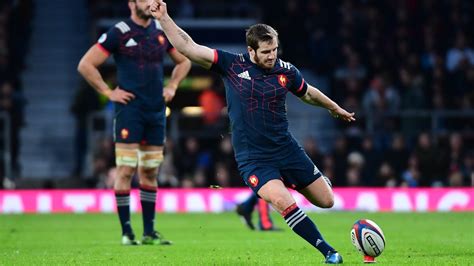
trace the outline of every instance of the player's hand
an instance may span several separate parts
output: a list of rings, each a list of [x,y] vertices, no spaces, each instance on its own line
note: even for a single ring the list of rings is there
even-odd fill
[[[130,101],[135,98],[135,95],[131,93],[117,87],[109,94],[107,95],[109,99],[110,100],[114,102],[123,103],[121,104],[126,104]]]
[[[158,19],[158,20],[165,16],[167,14],[167,10],[166,3],[165,3],[161,0],[149,0],[150,2],[149,8],[152,16],[156,19]]]
[[[333,117],[343,120],[347,122],[351,122],[356,120],[355,118],[355,114],[354,112],[350,113],[348,112],[344,109],[338,106],[336,109],[332,110],[328,110]]]
[[[168,86],[163,89],[163,96],[166,103],[170,102],[174,97],[176,93],[176,88],[170,87]]]

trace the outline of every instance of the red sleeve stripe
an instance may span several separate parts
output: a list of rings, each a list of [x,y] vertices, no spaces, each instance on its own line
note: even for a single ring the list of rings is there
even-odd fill
[[[299,92],[303,89],[305,82],[305,80],[303,79],[301,84],[299,88],[296,92],[298,93]]]
[[[214,49],[214,55],[213,64],[217,64],[218,60],[218,53],[216,49]]]
[[[110,52],[104,47],[99,43],[96,44],[98,48],[102,51],[108,56],[110,55]]]

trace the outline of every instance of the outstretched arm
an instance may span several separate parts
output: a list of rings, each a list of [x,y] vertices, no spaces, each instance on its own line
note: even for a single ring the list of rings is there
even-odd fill
[[[159,22],[168,39],[175,48],[181,53],[192,61],[208,69],[211,67],[214,59],[214,51],[208,47],[200,45],[195,43],[189,35],[175,24],[175,23],[168,14],[166,4],[161,0],[151,0],[150,9],[151,13]]]
[[[338,104],[333,101],[318,89],[310,85],[308,85],[307,91],[301,98],[304,102],[313,105],[322,107],[326,109],[330,112],[332,116],[348,122],[355,121],[355,112],[350,113],[343,109]]]

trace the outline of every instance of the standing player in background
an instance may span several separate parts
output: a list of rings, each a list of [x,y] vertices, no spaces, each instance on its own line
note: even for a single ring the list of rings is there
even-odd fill
[[[119,218],[122,229],[122,245],[134,245],[139,243],[135,239],[130,220],[130,196],[131,180],[138,167],[138,171],[144,231],[142,240],[142,244],[172,244],[164,239],[154,228],[158,168],[163,159],[163,146],[165,135],[165,103],[172,99],[179,84],[189,71],[191,66],[190,61],[170,45],[158,22],[150,14],[148,0],[129,0],[128,5],[131,11],[130,19],[119,22],[100,37],[97,44],[91,47],[79,63],[78,70],[91,86],[115,103],[114,134],[117,174],[114,187]],[[118,86],[113,91],[108,87],[97,68],[104,63],[111,53],[113,54],[117,66]],[[176,65],[167,86],[163,88],[163,58],[166,51]]]
[[[354,113],[350,113],[340,107],[316,88],[306,83],[298,69],[289,63],[277,58],[278,46],[278,33],[268,25],[260,24],[251,26],[246,32],[247,54],[234,54],[219,50],[214,50],[195,43],[188,34],[178,27],[167,13],[166,4],[161,0],[151,0],[150,7],[152,15],[159,20],[163,30],[174,47],[192,61],[221,75],[225,84],[228,109],[232,130],[232,140],[236,159],[240,173],[249,187],[257,194],[271,204],[284,218],[290,228],[322,253],[326,263],[335,264],[342,263],[342,257],[326,242],[313,222],[297,205],[291,194],[285,185],[297,190],[315,205],[324,208],[331,208],[334,203],[334,197],[329,180],[325,178],[289,132],[286,111],[286,94],[290,92],[308,104],[324,107],[335,117],[348,122],[355,121]]]
[[[261,231],[281,231],[281,229],[276,227],[275,226],[271,217],[270,212],[269,204],[264,200],[258,197],[256,193],[251,193],[247,199],[236,206],[236,210],[237,214],[241,217],[249,229],[256,230],[252,220],[252,214],[256,206],[259,220],[258,229]]]

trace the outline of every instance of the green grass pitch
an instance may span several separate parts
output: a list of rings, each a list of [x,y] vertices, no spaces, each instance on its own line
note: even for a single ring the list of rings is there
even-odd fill
[[[235,213],[211,214],[163,214],[159,213],[156,220],[157,229],[174,242],[174,246],[120,246],[119,219],[113,214],[0,215],[0,265],[315,265],[323,263],[323,257],[308,244],[291,231],[277,214],[273,213],[276,224],[285,230],[281,232],[254,232],[246,229]],[[474,213],[371,213],[332,212],[328,213],[310,213],[309,216],[315,221],[325,237],[343,256],[345,265],[362,265],[362,256],[356,252],[350,241],[350,229],[354,221],[361,218],[371,219],[380,225],[386,237],[386,249],[377,260],[377,265],[474,265]],[[136,235],[142,234],[142,225],[140,213],[131,218]]]

